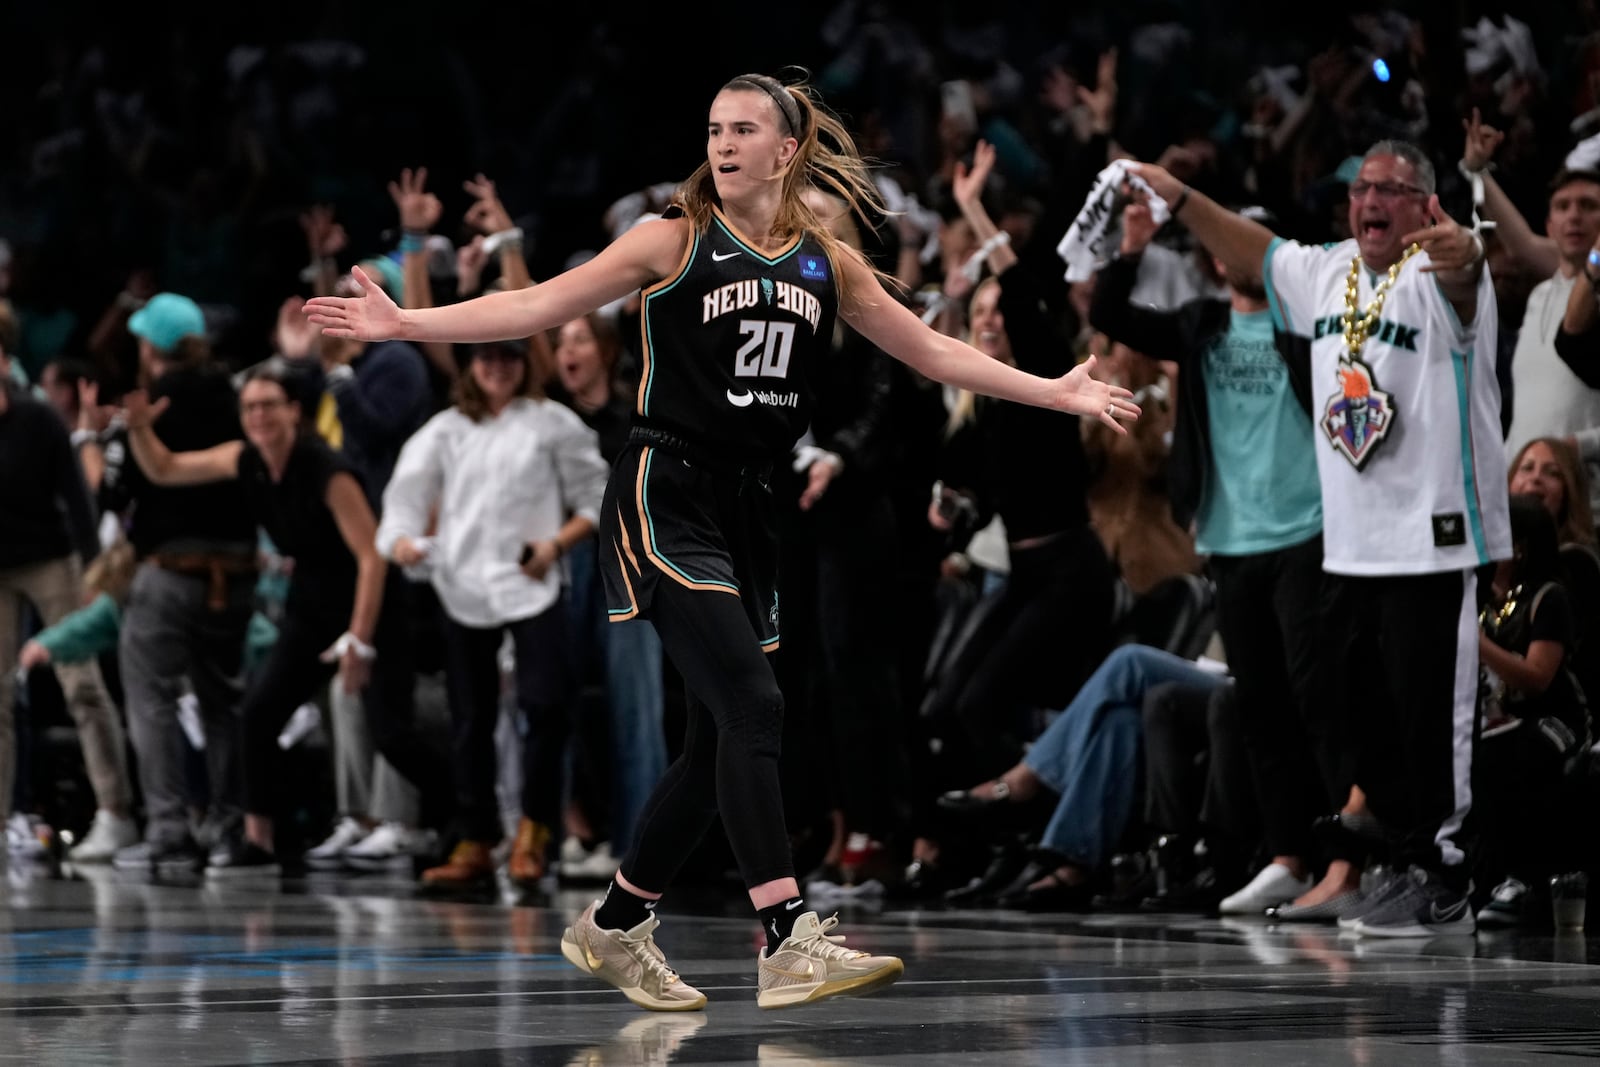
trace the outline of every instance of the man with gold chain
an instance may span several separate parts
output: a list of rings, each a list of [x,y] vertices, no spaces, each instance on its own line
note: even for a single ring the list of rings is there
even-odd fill
[[[1212,254],[1236,272],[1260,271],[1284,354],[1309,349],[1309,381],[1324,518],[1325,645],[1333,698],[1345,707],[1359,752],[1357,777],[1370,809],[1394,837],[1397,876],[1339,923],[1367,937],[1422,937],[1475,932],[1465,857],[1457,839],[1469,807],[1478,672],[1477,570],[1512,554],[1494,362],[1498,312],[1479,237],[1440,210],[1431,163],[1421,150],[1407,142],[1381,141],[1368,150],[1349,189],[1349,240],[1325,248],[1283,241],[1259,223],[1232,213],[1151,164],[1132,165]]]

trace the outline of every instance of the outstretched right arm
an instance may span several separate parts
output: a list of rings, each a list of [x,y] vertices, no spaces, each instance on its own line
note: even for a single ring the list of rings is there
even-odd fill
[[[1224,207],[1203,194],[1191,189],[1161,167],[1146,163],[1129,163],[1130,172],[1143,178],[1174,212],[1175,217],[1215,256],[1241,277],[1259,277],[1267,249],[1275,235],[1264,226]]]
[[[629,230],[588,261],[531,288],[491,293],[465,301],[437,308],[399,309],[359,267],[352,272],[364,289],[363,297],[319,297],[305,303],[304,310],[326,335],[372,341],[398,339],[416,342],[446,341],[472,343],[522,339],[582,316],[676,271],[690,238],[690,224],[686,219],[653,220]]]

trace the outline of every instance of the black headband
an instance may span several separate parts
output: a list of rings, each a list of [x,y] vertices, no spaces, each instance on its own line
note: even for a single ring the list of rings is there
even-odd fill
[[[790,93],[785,89],[775,90],[766,83],[771,79],[746,76],[737,80],[758,87],[768,94],[777,106],[786,123],[790,128],[791,134],[797,138],[801,136],[801,128],[803,121],[803,114]]]

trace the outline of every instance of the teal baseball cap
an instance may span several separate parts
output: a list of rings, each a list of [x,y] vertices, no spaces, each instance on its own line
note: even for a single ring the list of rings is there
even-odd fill
[[[175,293],[163,292],[152,297],[129,318],[128,328],[134,335],[148,341],[156,348],[164,352],[171,352],[182,338],[189,336],[205,337],[206,331],[205,319],[200,307],[192,299]]]

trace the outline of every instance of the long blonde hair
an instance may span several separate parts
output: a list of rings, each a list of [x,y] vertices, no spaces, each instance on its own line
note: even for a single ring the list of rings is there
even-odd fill
[[[952,436],[976,416],[977,395],[967,389],[955,390],[945,430],[947,437]],[[973,311],[981,294],[990,288],[997,288],[1000,284],[998,276],[988,275],[979,282],[968,298],[966,319],[968,324],[964,339],[968,344],[972,343],[972,327]]]
[[[816,187],[839,197],[870,230],[874,226],[870,213],[884,215],[889,213],[871,176],[871,164],[861,155],[850,133],[803,81],[788,85],[764,74],[744,74],[731,79],[720,91],[745,91],[765,95],[799,144],[788,165],[775,178],[783,182],[782,198],[771,236],[783,243],[805,231],[813,235],[835,262],[850,254],[863,261],[887,285],[894,281],[834,235],[803,195],[808,187]],[[713,207],[718,205],[711,162],[705,161],[679,187],[673,199],[700,233],[711,224]],[[840,302],[847,302],[852,298],[845,273],[837,272]]]
[[[120,605],[127,601],[137,564],[135,549],[127,537],[119,536],[116,540],[102,551],[86,568],[83,577],[83,584],[86,591],[96,594],[107,594]]]

